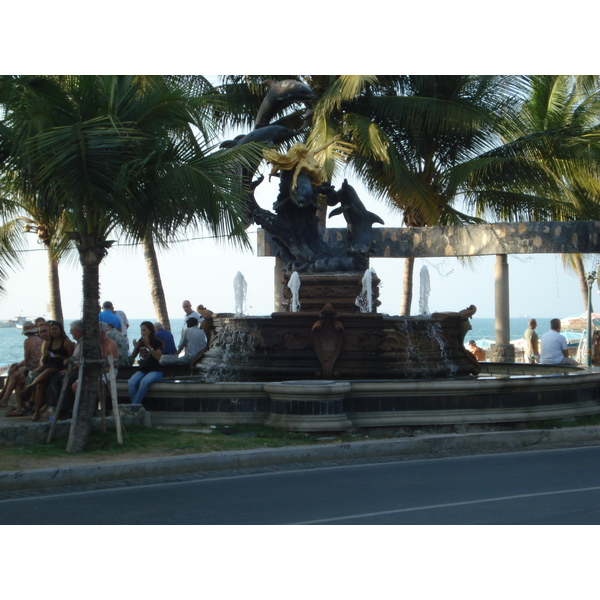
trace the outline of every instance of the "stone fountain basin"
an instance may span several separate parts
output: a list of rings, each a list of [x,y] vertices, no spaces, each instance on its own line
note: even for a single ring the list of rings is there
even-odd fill
[[[395,317],[374,313],[333,313],[322,318],[323,312],[274,313],[269,317],[233,317],[220,315],[214,319],[215,330],[210,345],[200,364],[200,369],[209,381],[249,381],[381,379],[428,379],[460,377],[476,374],[479,370],[477,363],[464,348],[465,322],[457,313],[423,317]]]
[[[151,412],[153,423],[162,425],[268,423],[297,431],[343,431],[353,426],[364,428],[392,427],[462,426],[472,424],[514,423],[548,419],[560,419],[600,414],[600,368],[582,369],[533,365],[482,363],[486,376],[431,380],[294,380],[278,382],[244,382],[208,383],[191,380],[164,381],[151,385],[143,404]],[[126,381],[117,383],[120,402],[129,403]],[[516,375],[508,374],[512,367]]]

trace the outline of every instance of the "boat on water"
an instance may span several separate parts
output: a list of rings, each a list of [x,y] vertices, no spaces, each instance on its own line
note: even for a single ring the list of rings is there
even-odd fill
[[[8,319],[0,322],[0,328],[12,328],[10,327],[22,329],[24,323],[28,320],[34,320],[27,317],[17,316],[12,319]]]

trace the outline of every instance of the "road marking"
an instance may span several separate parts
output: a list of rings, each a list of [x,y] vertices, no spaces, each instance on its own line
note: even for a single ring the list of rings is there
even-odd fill
[[[512,500],[564,494],[588,492],[600,490],[600,485],[594,487],[555,491],[490,498],[468,501],[441,504],[413,507],[393,510],[351,515],[293,523],[293,525],[304,525],[329,523],[355,519],[366,518],[419,511],[430,510],[495,502],[500,502]]]

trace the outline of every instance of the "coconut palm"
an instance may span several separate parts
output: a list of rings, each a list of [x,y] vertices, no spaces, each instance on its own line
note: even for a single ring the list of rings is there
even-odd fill
[[[67,450],[74,452],[84,450],[96,405],[96,389],[101,360],[98,344],[99,266],[113,242],[108,238],[116,232],[141,242],[151,234],[158,239],[168,241],[176,226],[207,226],[214,235],[235,235],[243,239],[241,189],[238,174],[241,156],[254,156],[257,149],[247,148],[225,153],[212,151],[198,142],[192,126],[202,129],[203,108],[195,103],[194,83],[177,78],[126,76],[70,76],[66,77],[0,77],[0,103],[6,108],[2,141],[9,149],[3,168],[23,175],[21,193],[36,198],[44,214],[67,214],[83,271],[83,318],[84,322],[82,391],[78,417],[72,428]]]
[[[468,200],[479,215],[491,212],[507,220],[515,220],[522,217],[524,207],[529,207],[538,220],[599,220],[600,214],[600,78],[596,76],[569,76],[545,75],[530,77],[521,110],[515,114],[504,138],[504,145],[490,154],[502,158],[502,171],[497,170],[481,178],[481,183],[488,188],[471,195]],[[587,309],[588,297],[586,275],[582,255],[562,255],[565,268],[574,271],[578,277],[584,305]],[[541,176],[533,178],[527,187],[517,186],[504,175],[520,171],[525,165],[534,165],[541,168]],[[545,200],[549,196],[552,201]]]

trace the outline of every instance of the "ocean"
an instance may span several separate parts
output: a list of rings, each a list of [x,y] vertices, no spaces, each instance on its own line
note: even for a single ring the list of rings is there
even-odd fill
[[[10,327],[8,328],[0,328],[0,369],[3,365],[21,361],[23,357],[23,343],[24,339],[21,329]],[[465,337],[465,343],[472,339],[476,340],[481,347],[479,342],[485,339],[493,342],[495,338],[495,322],[493,318],[474,318],[470,321],[472,328]],[[521,339],[528,326],[529,317],[510,318],[510,340]],[[130,323],[129,331],[130,351],[132,350],[132,340],[140,338],[139,329],[141,322],[148,319],[129,319]],[[171,328],[177,344],[179,338],[179,334],[183,325],[183,318],[171,319]],[[538,318],[538,332],[540,336],[549,329],[549,319]],[[73,319],[66,319],[67,330],[69,324]]]

